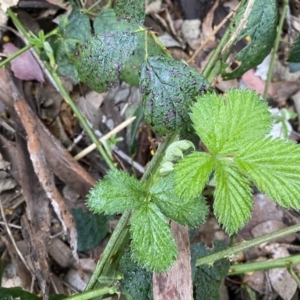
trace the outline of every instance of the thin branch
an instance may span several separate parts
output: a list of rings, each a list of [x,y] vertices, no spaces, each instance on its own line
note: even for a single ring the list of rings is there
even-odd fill
[[[240,7],[241,3],[239,3],[221,22],[219,25],[215,26],[215,27],[212,33],[201,43],[200,47],[196,50],[192,56],[187,62],[188,63],[190,63],[194,61],[197,56],[202,50],[205,46],[215,35],[231,17],[235,14],[239,7]]]
[[[6,229],[8,234],[15,249],[20,258],[25,266],[28,270],[29,272],[33,274],[32,270],[30,268],[21,252],[18,247],[14,239],[8,224],[4,211],[2,203],[2,198],[0,195],[0,209],[2,218],[5,224]]]

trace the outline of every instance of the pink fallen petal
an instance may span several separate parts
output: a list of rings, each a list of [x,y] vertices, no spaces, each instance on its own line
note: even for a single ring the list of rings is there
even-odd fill
[[[10,62],[11,64],[11,68],[16,78],[23,80],[36,80],[40,82],[44,82],[44,77],[41,69],[39,65],[31,53],[29,49],[27,51],[18,56]],[[3,46],[3,50],[4,54],[8,56],[14,53],[20,49],[11,43],[5,43]]]
[[[257,93],[263,95],[265,87],[265,81],[264,81],[259,77],[254,74],[255,73],[253,69],[252,69],[248,71],[242,76],[242,79],[248,88],[251,89],[255,90]],[[273,96],[273,92],[272,87],[269,87],[268,93]]]

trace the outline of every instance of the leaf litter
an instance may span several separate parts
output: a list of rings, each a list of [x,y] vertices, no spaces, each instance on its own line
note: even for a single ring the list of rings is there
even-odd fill
[[[47,79],[45,84],[25,82],[34,80],[44,82],[39,66],[26,61],[12,61],[11,68],[15,77],[21,79],[17,83],[18,88],[22,85],[21,91],[16,100],[22,101],[14,105],[11,96],[12,79],[6,76],[4,69],[0,69],[0,100],[6,107],[5,111],[9,116],[1,115],[0,126],[4,128],[0,135],[1,151],[5,161],[10,162],[10,170],[5,163],[1,174],[1,199],[9,225],[22,226],[22,230],[12,227],[13,236],[27,263],[33,262],[33,254],[37,258],[34,264],[28,270],[18,255],[7,232],[5,224],[1,223],[0,249],[7,273],[9,263],[15,267],[15,272],[10,278],[10,284],[23,286],[30,289],[28,278],[39,270],[44,270],[36,277],[39,285],[34,287],[35,292],[41,291],[46,300],[48,292],[53,292],[53,282],[50,284],[50,272],[54,273],[56,288],[60,293],[70,293],[69,289],[58,277],[68,268],[66,280],[73,288],[83,289],[92,269],[86,271],[84,262],[76,257],[76,238],[73,217],[70,212],[81,208],[84,216],[86,210],[85,197],[98,178],[105,175],[107,167],[96,153],[90,153],[80,164],[71,157],[89,142],[71,113],[66,113],[61,126],[57,125],[63,106],[59,100],[53,113],[41,118],[40,112],[50,110],[40,99],[35,99],[35,90],[49,98],[55,97],[46,91]],[[170,1],[164,8],[159,1],[153,1],[147,6],[147,10],[152,12],[156,25],[168,33],[181,44],[192,48],[178,49],[176,53],[190,54],[189,50],[197,48],[213,31],[213,27],[221,22],[228,12],[221,2],[216,8],[206,4],[200,9],[207,14],[197,20],[197,33],[195,37],[190,31],[181,36],[183,22],[189,19],[184,0],[180,0],[180,6],[174,6]],[[276,65],[269,95],[269,103],[280,110],[284,108],[299,115],[299,73],[290,73],[286,60],[288,53],[283,43],[276,57]],[[285,209],[279,208],[272,202],[265,200],[266,195],[256,194],[251,221],[238,234],[238,239],[249,239],[261,234],[265,234],[294,223],[299,219],[299,215],[292,217]],[[124,94],[117,100],[112,96],[112,104],[108,104],[104,94],[98,95],[105,100],[93,110],[91,121],[95,129],[104,133],[124,120],[123,111],[127,112],[126,106],[130,107],[133,101],[129,100],[136,92],[130,87],[125,87],[114,78],[114,88]],[[285,270],[269,270],[271,289],[266,288],[266,278],[264,273],[252,273],[252,281],[257,282],[251,285],[248,275],[244,278],[244,283],[255,289],[258,281],[264,282],[262,287],[256,289],[260,294],[279,295],[284,299],[291,299],[297,288],[294,281]],[[242,257],[243,261],[289,256],[293,245],[298,243],[298,235],[269,245],[269,252],[263,248],[246,251]],[[153,142],[153,135],[141,125],[135,137],[140,142],[135,150],[143,167],[150,159],[158,138]],[[190,232],[191,243],[205,242],[209,245],[216,239],[223,239],[228,242],[228,237],[211,217],[207,222],[210,226],[210,236],[201,229],[195,231],[194,237]],[[243,78],[245,85],[263,93],[266,78],[258,80],[254,69],[249,69],[250,79]],[[216,45],[208,42],[195,59],[194,67],[201,69],[201,64]],[[298,32],[299,15],[293,11],[290,36],[285,30],[282,34],[283,40],[294,38]],[[103,248],[99,236],[98,245],[92,250],[80,250],[89,257],[89,262],[100,255]],[[72,85],[71,90],[77,100],[79,94],[88,101],[90,96],[86,87]],[[299,141],[298,123],[293,119],[287,119],[291,125],[290,138]],[[69,200],[60,193],[63,186],[71,187],[79,195]],[[130,139],[122,132],[123,141],[118,145],[126,154]],[[242,286],[225,279],[227,290],[233,291]],[[65,76],[70,77],[76,82],[76,74],[64,64]],[[222,91],[226,92],[232,83],[221,79],[216,84],[222,84]],[[71,154],[61,144],[63,136],[67,136]],[[167,300],[164,294],[154,289],[155,295]],[[6,50],[12,45],[6,43],[0,51],[7,54]],[[119,164],[125,169],[131,166],[121,160]],[[56,60],[67,61],[66,52]],[[78,270],[79,262],[84,276],[80,278]],[[82,142],[76,143],[75,138],[82,135]],[[69,232],[69,243],[64,238],[65,232]],[[219,41],[221,29],[213,38]],[[7,138],[16,132],[18,136],[14,139]],[[229,4],[235,7],[237,1],[228,1]],[[54,270],[49,260],[57,266],[58,270]],[[240,77],[233,83],[240,86]],[[24,139],[27,135],[31,137],[27,144]],[[182,260],[186,265],[189,260],[188,256]],[[45,23],[40,22],[42,29],[46,30]],[[102,229],[104,233],[108,225],[107,221]],[[11,5],[16,5],[18,1],[13,2],[5,1]],[[197,4],[189,9],[197,11]],[[50,132],[50,127],[54,124],[56,129]],[[206,191],[209,195],[212,188],[208,187]],[[190,282],[186,281],[183,286],[188,287]],[[83,236],[87,233],[79,231],[79,235]],[[139,23],[140,15],[134,22]],[[5,248],[11,257],[4,253]],[[2,36],[7,33],[1,29]],[[124,72],[131,68],[127,65]],[[33,14],[35,22],[38,18]],[[48,205],[51,201],[53,209]],[[47,245],[50,238],[51,246]],[[170,280],[171,287],[175,284]],[[42,14],[37,10],[37,16]],[[21,75],[24,70],[26,75]],[[33,249],[31,253],[27,249]]]

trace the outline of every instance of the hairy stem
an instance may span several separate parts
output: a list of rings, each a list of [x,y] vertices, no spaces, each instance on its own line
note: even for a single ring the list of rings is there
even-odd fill
[[[78,294],[73,295],[63,299],[64,300],[86,300],[91,299],[98,296],[110,294],[110,295],[117,294],[117,292],[115,288],[113,287],[104,287],[102,288],[96,289],[92,291],[85,292]]]
[[[230,248],[201,257],[196,261],[196,266],[197,266],[214,263],[213,262],[222,258],[228,258],[233,255],[239,252],[258,245],[262,243],[265,243],[277,238],[282,237],[295,232],[300,231],[300,224],[296,224],[298,225],[291,226],[287,228],[282,229],[282,230],[265,235],[254,239],[249,241],[245,241],[234,246]],[[275,263],[276,259],[272,262]],[[258,263],[262,263],[264,262],[260,262]]]
[[[300,255],[293,255],[295,256],[283,257],[285,258],[271,259],[269,260],[250,263],[240,264],[231,266],[229,270],[229,275],[243,274],[253,272],[269,269],[278,268],[288,268],[293,265],[295,264],[299,264],[300,262]]]

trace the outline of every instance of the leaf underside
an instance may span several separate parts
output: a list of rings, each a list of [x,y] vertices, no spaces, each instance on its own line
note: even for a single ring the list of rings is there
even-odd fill
[[[177,248],[168,223],[165,217],[154,203],[148,202],[143,205],[134,211],[131,221],[131,225],[130,230],[132,238],[132,248],[133,258],[142,266],[149,270],[156,272],[162,272],[168,270],[176,259],[177,255]]]
[[[246,24],[236,39],[235,43],[247,36],[251,38],[250,43],[238,53],[233,61],[237,61],[239,66],[231,72],[226,71],[227,64],[223,63],[222,76],[225,80],[233,79],[239,77],[252,68],[260,64],[270,52],[273,46],[276,37],[278,12],[277,5],[277,1],[273,0],[267,1],[256,0],[247,19]],[[243,17],[246,7],[246,5],[240,9],[235,18],[235,22],[232,23],[232,33],[237,28]]]
[[[196,71],[184,63],[165,56],[154,56],[148,58],[141,68],[139,85],[142,95],[145,120],[150,127],[158,134],[162,136],[171,133],[175,131],[184,133],[190,131],[190,121],[188,113],[194,97],[198,95],[208,88],[208,84],[202,76]]]
[[[130,176],[124,171],[113,170],[108,172],[104,179],[98,182],[96,186],[91,190],[88,196],[87,204],[92,211],[100,213],[103,212],[107,214],[121,213],[127,210],[133,209],[137,207],[142,204],[146,196],[146,194],[141,183],[136,179]]]

